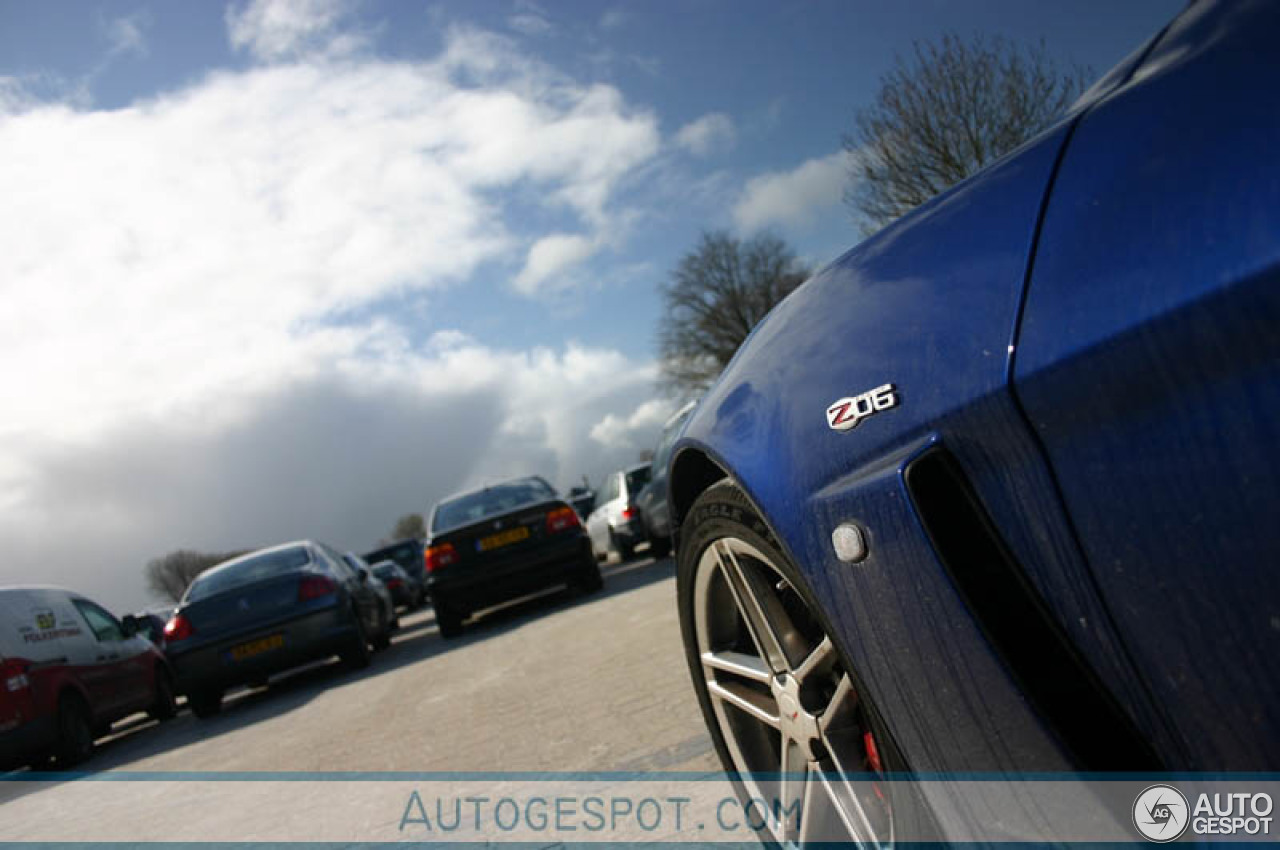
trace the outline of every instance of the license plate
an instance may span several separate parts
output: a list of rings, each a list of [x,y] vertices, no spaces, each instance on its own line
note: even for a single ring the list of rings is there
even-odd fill
[[[280,648],[284,645],[284,635],[274,635],[268,637],[249,642],[232,648],[228,653],[232,661],[240,661],[270,651]]]
[[[485,537],[477,541],[477,550],[482,552],[498,548],[528,538],[530,534],[529,529],[523,525],[503,532]]]

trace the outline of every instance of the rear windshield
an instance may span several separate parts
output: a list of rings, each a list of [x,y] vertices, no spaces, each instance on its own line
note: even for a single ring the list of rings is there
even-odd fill
[[[185,599],[187,603],[221,593],[234,588],[290,572],[311,563],[311,557],[307,549],[298,547],[248,557],[243,560],[210,571],[196,578],[186,592]]]
[[[531,479],[496,485],[481,491],[471,493],[443,502],[436,507],[432,521],[432,531],[436,534],[493,516],[503,514],[521,507],[555,498],[555,492],[543,482]]]
[[[397,567],[389,564],[384,564],[379,566],[375,566],[371,568],[374,574],[380,578],[389,578],[394,577],[397,571]]]
[[[363,558],[371,564],[383,560],[391,560],[408,570],[421,566],[420,556],[418,547],[412,541],[382,548],[368,554]]]
[[[650,481],[651,470],[648,466],[631,471],[626,474],[626,484],[628,493],[633,495]]]

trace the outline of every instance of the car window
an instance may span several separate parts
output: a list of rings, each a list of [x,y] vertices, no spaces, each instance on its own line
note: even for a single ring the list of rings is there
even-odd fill
[[[123,629],[115,618],[95,604],[84,600],[74,600],[74,604],[80,612],[99,641],[119,641],[124,639]]]
[[[407,570],[412,570],[416,567],[421,568],[421,556],[417,545],[407,542],[376,550],[365,557],[366,561],[371,563],[383,560],[390,560]]]
[[[436,534],[529,505],[555,498],[555,491],[543,481],[535,478],[495,485],[484,490],[465,494],[443,502],[436,507],[432,520],[432,531]]]
[[[342,555],[325,544],[320,544],[318,548],[320,556],[324,559],[331,573],[340,579],[347,579],[354,576],[355,572]]]
[[[626,488],[628,495],[633,495],[639,491],[650,479],[650,469],[648,466],[625,473]]]
[[[311,563],[312,559],[306,547],[292,547],[245,558],[202,574],[196,578],[186,592],[185,601],[190,602],[258,581],[287,573]]]

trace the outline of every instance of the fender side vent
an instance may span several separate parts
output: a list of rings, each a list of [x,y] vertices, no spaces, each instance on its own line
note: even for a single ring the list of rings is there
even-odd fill
[[[955,460],[945,450],[933,448],[910,463],[905,471],[906,485],[934,549],[985,634],[1034,708],[1054,731],[1082,771],[1161,771],[1160,759],[1068,639],[1003,542]]]

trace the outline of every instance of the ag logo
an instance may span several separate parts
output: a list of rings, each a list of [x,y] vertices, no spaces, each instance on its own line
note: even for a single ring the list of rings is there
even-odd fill
[[[888,383],[855,396],[839,399],[826,409],[828,426],[837,431],[847,431],[855,427],[864,419],[878,412],[895,407],[898,403],[894,385]]]
[[[1184,833],[1189,823],[1189,808],[1185,797],[1177,789],[1167,785],[1153,785],[1141,792],[1135,801],[1133,808],[1133,819],[1135,826],[1142,835],[1149,840],[1161,843],[1173,841]]]

